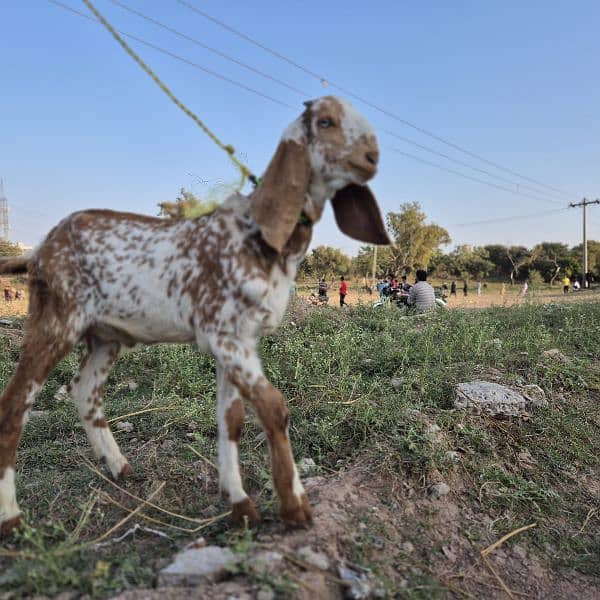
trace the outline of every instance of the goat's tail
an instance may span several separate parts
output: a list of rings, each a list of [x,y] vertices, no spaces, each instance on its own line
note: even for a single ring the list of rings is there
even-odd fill
[[[0,258],[0,274],[10,274],[14,275],[27,273],[31,256],[23,255],[24,256],[19,256]]]

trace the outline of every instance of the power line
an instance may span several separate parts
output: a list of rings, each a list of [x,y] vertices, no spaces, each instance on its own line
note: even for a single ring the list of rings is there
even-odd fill
[[[117,6],[181,38],[191,42],[233,63],[241,66],[298,94],[305,96],[310,95],[295,87],[223,52],[206,44],[147,15],[130,7],[118,0],[108,0]],[[381,129],[384,133],[419,148],[455,163],[486,175],[487,176],[515,186],[517,191],[521,188],[530,190],[539,194],[549,195],[549,193],[532,187],[522,183],[507,179],[493,173],[452,157],[415,141],[385,129]],[[167,50],[130,34],[125,35],[157,51],[165,54],[194,67],[214,75],[214,72]],[[275,103],[294,109],[290,105],[244,85],[240,84],[245,89],[266,97]],[[78,14],[92,20],[88,15],[79,12],[54,0],[48,0]],[[224,78],[227,82],[234,83],[231,79]],[[555,203],[555,200],[548,200]]]
[[[215,48],[205,44],[196,38],[192,37],[126,5],[118,0],[109,0],[110,2],[131,13],[157,26],[210,52],[226,60],[244,68],[262,77],[280,85],[297,94],[303,96],[307,94],[299,89],[250,65]]]
[[[269,95],[248,86],[243,83],[225,76],[170,51],[129,33],[119,30],[122,35],[156,51],[175,59],[214,77],[238,87],[281,106],[294,110],[294,107]],[[93,23],[100,25],[98,21],[92,17],[57,0],[47,0],[48,2],[77,15]]]
[[[541,217],[564,212],[568,210],[568,208],[562,208],[533,214],[504,217],[493,219],[489,219],[464,223],[453,224],[449,227],[467,227],[479,225],[483,225],[502,222],[506,222],[518,220],[537,219]]]
[[[530,198],[539,201],[560,204],[560,202],[553,200],[541,198],[528,193],[521,192],[475,177],[474,177],[429,161],[414,155],[395,148],[391,148],[392,151],[399,154],[432,167],[445,171],[472,181],[493,187],[497,189],[511,193],[515,195]]]
[[[525,184],[511,180],[495,174],[489,171],[472,165],[468,163],[455,158],[447,154],[440,152],[433,148],[426,146],[415,141],[395,133],[386,129],[380,128],[383,133],[421,149],[450,161],[473,170],[480,173],[508,184],[516,186],[518,188],[528,189],[536,193],[547,195],[551,192],[546,192]],[[558,202],[557,200],[549,199],[550,202]]]
[[[507,172],[517,177],[553,191],[565,196],[571,196],[567,192],[551,186],[487,159],[479,154],[473,152],[405,119],[386,109],[344,88],[326,77],[320,75],[267,46],[200,9],[185,0],[176,0],[178,3],[220,27],[243,39],[268,53],[298,69],[322,83],[328,84],[350,97],[395,120],[423,134],[460,152],[477,159],[499,170]]]
[[[127,32],[120,31],[121,34],[139,43],[221,80],[222,80],[286,108],[294,110],[294,107],[269,95],[200,65],[168,50]],[[537,201],[559,203],[556,199],[542,198],[513,189],[502,186],[450,169],[397,149],[393,148],[395,152],[433,167],[450,173],[488,186],[520,196],[531,198]],[[490,173],[453,158],[388,131],[384,130],[388,134],[413,144],[419,147],[470,168],[481,171],[489,176],[498,177]],[[52,4],[94,23],[98,23],[95,19],[57,0],[47,0]],[[524,186],[520,184],[514,184]]]

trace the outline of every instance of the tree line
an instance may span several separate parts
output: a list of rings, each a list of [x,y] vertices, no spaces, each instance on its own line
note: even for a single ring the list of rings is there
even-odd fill
[[[433,275],[445,279],[494,279],[513,283],[526,280],[544,281],[551,284],[567,275],[573,278],[580,277],[582,272],[582,244],[572,247],[560,242],[542,242],[530,248],[524,246],[493,244],[481,246],[460,245],[445,253],[442,248],[450,244],[451,239],[447,231],[439,225],[427,222],[427,218],[417,202],[402,204],[400,211],[387,213],[386,224],[394,245],[377,249],[377,277],[383,277],[390,273],[407,275],[422,267]],[[337,248],[321,245],[311,251],[301,266],[301,274],[307,277],[328,277],[342,274],[368,278],[372,277],[374,250],[373,246],[362,246],[356,256],[350,257]],[[588,262],[590,271],[598,277],[600,273],[600,241],[588,241]]]

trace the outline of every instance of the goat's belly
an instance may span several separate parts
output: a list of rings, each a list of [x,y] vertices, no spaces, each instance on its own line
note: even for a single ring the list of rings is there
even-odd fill
[[[183,327],[179,324],[167,321],[159,320],[150,321],[146,319],[142,320],[132,319],[122,319],[108,316],[104,316],[98,323],[96,327],[102,337],[111,337],[116,338],[120,336],[119,341],[126,343],[130,339],[132,343],[189,343],[195,341],[195,336],[191,329]]]

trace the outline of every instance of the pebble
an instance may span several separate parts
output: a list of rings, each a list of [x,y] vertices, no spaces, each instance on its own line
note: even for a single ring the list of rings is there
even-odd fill
[[[434,484],[429,487],[428,492],[429,496],[433,498],[439,498],[446,495],[450,492],[450,487],[445,483],[441,482],[441,483]]]
[[[159,586],[195,585],[207,581],[213,581],[227,572],[228,565],[239,561],[230,549],[217,546],[207,546],[199,548],[192,548],[184,550],[176,555],[172,563],[160,571],[158,578]]]
[[[328,570],[330,567],[330,562],[327,556],[323,553],[314,551],[310,546],[306,546],[301,548],[297,552],[298,556],[305,562],[319,569],[324,570]]]

